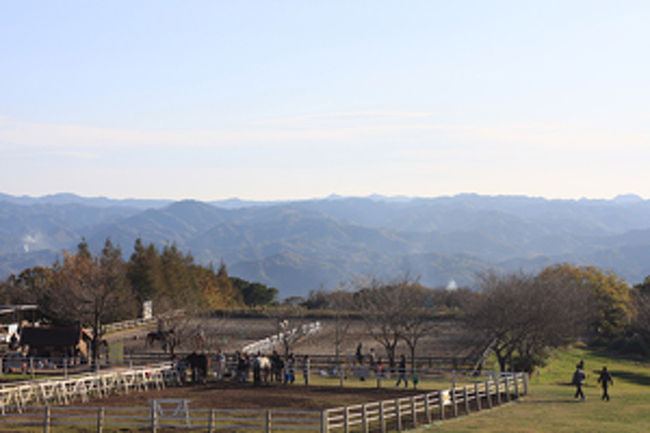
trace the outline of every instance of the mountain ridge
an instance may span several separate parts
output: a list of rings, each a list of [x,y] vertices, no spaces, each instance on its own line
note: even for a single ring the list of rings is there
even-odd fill
[[[161,246],[173,244],[191,253],[198,262],[205,264],[224,260],[231,274],[277,287],[283,297],[304,295],[320,286],[333,287],[358,275],[385,277],[408,273],[428,285],[445,285],[452,279],[461,285],[472,285],[476,273],[490,268],[500,271],[536,271],[549,264],[560,262],[600,266],[615,272],[632,283],[641,281],[650,271],[650,202],[637,196],[623,195],[610,200],[596,199],[562,200],[520,196],[483,196],[476,194],[427,198],[415,197],[386,198],[376,195],[368,197],[332,197],[300,201],[255,202],[229,198],[222,207],[219,201],[207,202],[184,200],[172,202],[142,200],[133,207],[131,201],[89,198],[65,194],[40,198],[15,197],[0,193],[0,278],[34,265],[50,265],[45,260],[59,255],[62,249],[72,250],[84,236],[94,251],[99,251],[107,237],[122,248],[127,259],[136,238]]]

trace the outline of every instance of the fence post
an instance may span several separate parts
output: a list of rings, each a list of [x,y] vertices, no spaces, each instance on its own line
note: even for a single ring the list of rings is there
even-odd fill
[[[452,389],[455,389],[456,385],[456,369],[452,370]]]
[[[475,396],[476,408],[477,411],[481,411],[481,404],[480,391],[478,382],[477,381],[474,385],[474,392]]]
[[[524,378],[523,376],[524,382],[524,395],[527,395],[528,393],[528,374],[526,373],[524,373]]]
[[[340,379],[340,386],[343,387],[344,387],[344,365],[342,364],[340,364],[340,369],[339,367],[340,375],[339,373]]]
[[[492,398],[490,382],[488,376],[488,378],[485,382],[485,390],[487,402],[487,408],[490,409],[492,408]]]
[[[384,412],[384,401],[380,401],[379,404],[379,415],[380,429],[380,433],[386,433],[385,415]]]
[[[454,388],[452,388],[451,392],[450,390],[453,409],[453,417],[458,417],[458,412],[456,394],[456,389]]]
[[[377,369],[375,370],[376,374],[376,383],[377,389],[380,389],[381,387],[381,375]]]
[[[466,385],[465,387],[464,385],[463,390],[464,409],[466,415],[469,414],[469,395],[468,390]]]
[[[43,422],[43,432],[46,433],[50,433],[51,417],[51,410],[49,406],[45,406],[45,410]]]
[[[322,410],[321,412],[320,433],[328,433],[329,429],[328,422],[328,410]]]
[[[506,402],[509,402],[510,400],[510,392],[509,387],[510,389],[510,382],[509,377],[507,374],[505,377],[505,398]]]
[[[272,429],[272,415],[271,410],[266,410],[265,419],[265,431],[266,433],[270,433]]]
[[[104,407],[100,407],[98,410],[97,419],[97,433],[101,433],[103,432],[104,420],[105,411]]]
[[[441,391],[438,392],[438,397],[440,412],[440,419],[441,421],[445,419],[445,412],[444,403],[443,392]]]
[[[417,416],[416,407],[415,398],[413,395],[410,399],[410,403],[412,416],[412,420],[413,428],[417,428]]]
[[[395,402],[395,411],[396,417],[397,431],[400,432],[402,431],[402,421],[400,404],[399,399],[395,399],[394,404]]]
[[[158,421],[158,415],[156,405],[156,400],[152,401],[150,421],[151,425],[151,432],[153,433],[157,433]]]
[[[30,357],[30,364],[29,362],[30,368],[30,375],[32,380],[34,380],[35,376],[34,367],[34,358],[32,357]]]
[[[514,386],[515,398],[518,399],[519,399],[519,379],[520,375],[518,372],[514,377]]]
[[[215,409],[211,409],[209,415],[208,428],[208,432],[210,433],[214,433],[215,429],[216,418],[216,414]]]
[[[430,406],[430,394],[426,393],[425,396],[424,405],[425,403],[425,416],[427,424],[431,424],[432,420]]]
[[[369,431],[368,419],[367,414],[367,408],[366,404],[362,404],[362,429],[363,433],[368,433]]]
[[[501,400],[500,385],[501,378],[499,377],[495,377],[494,380],[496,388],[496,404],[499,405],[501,404]]]
[[[349,433],[349,408],[350,407],[346,406],[344,408],[344,433]]]

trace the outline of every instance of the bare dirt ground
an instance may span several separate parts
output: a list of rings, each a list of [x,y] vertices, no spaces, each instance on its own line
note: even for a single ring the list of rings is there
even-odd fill
[[[204,349],[213,354],[219,349],[227,353],[239,352],[246,345],[277,333],[276,321],[266,318],[206,318],[192,320],[189,326],[202,329],[208,341]],[[446,358],[462,358],[473,355],[484,342],[473,332],[465,328],[461,321],[453,319],[444,319],[438,321],[430,333],[421,339],[417,347],[416,356],[421,357]],[[321,324],[322,330],[317,334],[293,343],[291,349],[297,355],[307,354],[312,355],[334,355],[336,326],[334,320],[322,319],[303,319],[292,323],[301,324],[318,320]],[[353,320],[341,344],[340,352],[343,357],[353,355],[358,344],[362,342],[364,354],[372,348],[378,356],[385,356],[383,346],[369,335],[364,320]],[[126,355],[146,352],[163,353],[161,345],[157,343],[150,347],[146,346],[145,337],[148,332],[155,330],[155,326],[122,332],[108,336],[109,342],[120,340],[124,342]],[[411,355],[408,348],[403,342],[397,346],[397,354]],[[196,349],[189,340],[186,344],[182,345],[178,350],[188,352]]]
[[[240,384],[227,381],[209,383],[205,385],[193,385],[117,395],[102,399],[92,400],[82,405],[93,407],[101,406],[112,407],[149,407],[152,399],[190,399],[190,409],[223,408],[221,409],[280,409],[303,410],[319,410],[346,405],[358,404],[412,395],[418,391],[399,389],[382,389],[327,386],[314,386],[274,384],[255,386],[251,383]]]

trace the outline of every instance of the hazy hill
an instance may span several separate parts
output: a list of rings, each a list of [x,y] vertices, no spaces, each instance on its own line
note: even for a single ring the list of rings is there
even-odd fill
[[[50,264],[63,248],[72,250],[84,236],[97,252],[107,237],[121,246],[127,258],[137,237],[160,246],[172,243],[190,252],[202,263],[225,261],[231,274],[277,286],[282,296],[303,295],[320,286],[331,287],[356,275],[394,276],[403,274],[420,275],[424,284],[445,286],[452,278],[460,285],[472,285],[475,272],[491,268],[506,271],[522,269],[533,271],[560,261],[600,266],[614,271],[632,283],[639,282],[650,273],[650,203],[635,196],[621,196],[611,200],[557,200],[512,196],[491,197],[468,194],[451,197],[427,198],[384,197],[348,198],[334,196],[324,199],[289,202],[253,202],[234,199],[209,203],[188,200],[174,203],[162,200],[115,200],[104,198],[86,198],[65,194],[37,198],[0,195],[0,278],[36,264]]]

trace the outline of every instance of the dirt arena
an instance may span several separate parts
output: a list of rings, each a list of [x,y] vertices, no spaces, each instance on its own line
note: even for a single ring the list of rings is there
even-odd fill
[[[276,321],[268,318],[207,318],[205,319],[193,319],[191,327],[203,329],[207,342],[205,349],[210,353],[215,353],[219,349],[227,353],[239,352],[246,345],[278,333]],[[485,344],[479,337],[465,327],[460,321],[452,319],[443,319],[438,321],[430,334],[422,338],[418,345],[416,356],[427,357],[462,358],[473,355],[477,348]],[[293,326],[316,321],[321,322],[321,332],[308,338],[303,338],[292,344],[291,350],[297,354],[322,355],[335,355],[335,320],[321,319],[302,319],[298,321],[292,321]],[[353,355],[359,342],[363,344],[363,352],[367,353],[372,347],[379,356],[385,356],[383,347],[369,336],[364,321],[359,319],[351,322],[340,347],[341,356]],[[160,344],[155,344],[150,347],[146,346],[145,339],[147,332],[155,330],[155,326],[108,335],[108,341],[123,340],[126,354],[148,352],[163,354]],[[397,349],[397,354],[403,353],[407,355],[410,353],[404,342],[399,343]],[[189,343],[178,348],[178,352],[189,352],[196,349]]]
[[[81,406],[130,407],[149,407],[152,399],[190,399],[190,409],[208,409],[212,408],[235,409],[280,409],[303,410],[320,410],[345,405],[350,405],[408,396],[419,392],[411,390],[385,388],[381,389],[328,386],[305,386],[301,384],[288,385],[274,384],[255,386],[251,383],[240,384],[228,381],[210,382],[205,385],[195,385],[121,394],[102,399],[91,400]]]

